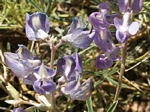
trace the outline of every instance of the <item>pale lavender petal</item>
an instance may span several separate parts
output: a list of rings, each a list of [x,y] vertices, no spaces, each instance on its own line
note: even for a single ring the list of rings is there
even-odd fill
[[[91,79],[90,78],[88,79],[83,83],[82,82],[82,86],[81,84],[78,89],[75,90],[70,93],[70,96],[72,100],[79,100],[84,101],[88,99],[91,95],[93,87]]]
[[[121,58],[119,54],[120,48],[119,47],[115,47],[115,46],[108,52],[104,54],[109,58],[107,59],[110,59],[114,61],[120,60]]]
[[[74,18],[70,26],[70,29],[69,29],[67,34],[69,34],[73,33],[74,30],[78,28],[84,29],[86,26],[85,22],[83,20],[81,17],[78,16]]]
[[[74,80],[75,81],[71,81],[66,84],[65,87],[61,89],[62,92],[67,95],[71,93],[72,91],[76,89],[76,84],[77,86],[78,81]]]
[[[112,60],[107,58],[104,54],[101,54],[96,58],[95,63],[96,67],[100,69],[106,69],[112,66],[113,62]]]
[[[71,44],[73,47],[78,48],[84,49],[88,47],[89,47],[93,40],[94,39],[95,31],[91,31],[93,32],[91,34],[90,31],[82,31],[82,32],[79,36],[75,37],[74,38],[74,34],[73,37],[74,39]]]
[[[17,108],[13,109],[13,112],[26,112],[26,111],[19,107],[20,108]]]
[[[119,20],[116,16],[116,18],[114,18],[114,24],[117,30],[122,31],[121,27],[123,23],[123,22],[120,18]]]
[[[44,65],[44,64],[43,62],[40,66],[34,67],[34,72],[38,74],[40,74],[38,75],[42,78],[46,78],[50,76],[51,77],[55,76],[56,72],[57,71],[53,70],[50,68]]]
[[[33,87],[36,92],[40,94],[48,94],[56,90],[56,84],[50,79],[39,79],[35,81],[33,85]]]
[[[5,52],[4,54],[6,61],[6,63],[11,70],[14,74],[15,75],[20,78],[23,78],[27,76],[31,73],[32,73],[33,70],[30,63],[24,60],[20,60],[15,58],[16,54],[8,52]]]
[[[64,76],[65,80],[70,80],[72,74],[76,66],[76,63],[74,59],[73,58],[73,57],[65,55],[61,58],[59,60],[58,58],[57,67],[58,71],[60,74],[60,75]]]
[[[139,29],[140,25],[138,22],[132,22],[130,25],[128,30],[131,35],[135,35]]]
[[[34,58],[32,54],[26,47],[27,46],[21,45],[23,44],[18,44],[19,47],[17,51],[16,52],[18,55],[20,59],[25,60],[29,60],[27,59],[33,60]]]
[[[110,31],[108,30],[110,29],[103,29],[105,30],[100,30],[98,33],[97,31],[94,37],[94,41],[97,46],[104,52],[105,52],[109,51],[112,47],[112,36]]]
[[[75,60],[76,64],[75,70],[78,70],[81,75],[83,67],[82,65],[82,61],[81,58],[77,52],[76,52],[72,54],[72,56]]]
[[[119,43],[125,43],[123,42],[127,41],[128,37],[129,39],[130,34],[127,32],[123,32],[123,33],[118,31],[117,29],[116,33],[116,37]]]
[[[26,77],[22,79],[23,83],[27,85],[33,85],[36,80],[37,80],[35,76],[32,74],[31,74]]]
[[[71,42],[82,34],[83,30],[82,28],[79,28],[75,29],[72,33],[71,38],[69,42]]]

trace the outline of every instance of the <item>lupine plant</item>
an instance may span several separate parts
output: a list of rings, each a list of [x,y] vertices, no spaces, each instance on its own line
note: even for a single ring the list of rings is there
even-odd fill
[[[67,33],[58,40],[49,34],[50,28],[50,22],[48,17],[45,13],[41,12],[36,12],[32,14],[26,13],[26,20],[25,29],[27,38],[31,41],[43,41],[47,43],[51,51],[50,59],[50,64],[46,65],[43,60],[38,59],[38,57],[34,56],[31,51],[27,49],[27,47],[21,44],[18,45],[18,49],[15,53],[7,52],[4,53],[5,59],[7,65],[14,75],[21,79],[24,84],[32,86],[35,92],[39,94],[39,98],[42,102],[41,104],[37,104],[33,102],[29,103],[34,106],[32,106],[25,109],[20,108],[14,108],[13,112],[30,112],[35,109],[39,109],[44,111],[59,112],[57,106],[56,101],[59,96],[57,93],[63,94],[68,96],[72,100],[86,101],[87,107],[89,112],[93,112],[92,101],[92,92],[95,87],[90,77],[84,80],[84,82],[81,81],[83,73],[84,68],[82,64],[82,58],[78,52],[74,52],[72,55],[64,54],[58,59],[57,58],[56,67],[54,67],[55,55],[60,46],[67,44],[71,46],[76,49],[76,48],[84,50],[89,48],[91,44],[95,44],[101,52],[95,59],[95,68],[102,70],[106,70],[113,66],[116,61],[120,61],[120,71],[118,83],[114,100],[114,102],[110,107],[109,111],[113,108],[111,112],[115,109],[121,89],[122,79],[125,69],[125,65],[127,53],[127,47],[128,39],[131,35],[135,35],[138,31],[141,25],[137,22],[134,22],[132,18],[134,13],[137,13],[141,10],[143,2],[142,0],[118,0],[118,5],[120,12],[111,15],[109,2],[104,2],[99,4],[99,12],[93,12],[88,16],[88,21],[93,27],[87,30],[85,21],[80,16],[74,17],[70,26]],[[6,102],[16,105],[24,104],[28,104],[17,95],[12,95],[15,100]],[[115,38],[112,36],[111,32],[110,27],[116,27],[116,40],[118,41],[117,45],[113,42]],[[57,74],[61,77],[55,81],[54,79]]]

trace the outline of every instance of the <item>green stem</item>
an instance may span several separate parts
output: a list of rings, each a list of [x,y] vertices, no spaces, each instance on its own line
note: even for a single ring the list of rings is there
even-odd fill
[[[88,107],[88,112],[93,112],[92,100],[90,96],[86,101],[87,109]]]
[[[121,62],[121,66],[120,71],[118,84],[115,95],[114,99],[114,103],[118,98],[121,90],[122,79],[124,74],[125,68],[125,64],[127,53],[127,40],[124,44],[123,42],[123,45],[121,57],[122,57]]]

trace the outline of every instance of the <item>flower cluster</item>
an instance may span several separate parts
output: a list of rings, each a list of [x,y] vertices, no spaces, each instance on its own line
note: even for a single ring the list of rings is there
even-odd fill
[[[28,49],[23,45],[19,45],[19,47],[16,53],[6,52],[4,54],[6,61],[6,62],[8,66],[14,74],[15,75],[20,78],[22,78],[24,84],[33,85],[34,90],[38,93],[41,94],[48,94],[56,89],[56,85],[51,79],[56,73],[56,71],[51,69],[43,64],[40,60],[36,59]]]
[[[99,5],[100,12],[93,12],[89,17],[89,21],[93,26],[94,30],[96,30],[96,32],[94,36],[94,41],[97,46],[102,50],[104,54],[100,54],[96,59],[95,63],[96,67],[100,68],[101,69],[106,69],[112,66],[114,60],[115,61],[119,59],[118,55],[119,51],[119,47],[115,47],[114,43],[113,45],[112,35],[109,29],[109,26],[112,25],[113,25],[113,19],[119,15],[117,14],[109,14],[110,8],[109,4],[106,2],[104,2],[100,4]]]
[[[65,55],[61,58],[58,60],[57,65],[58,70],[61,76],[62,77],[58,80],[60,84],[61,83],[66,83],[64,82],[68,83],[64,86],[66,87],[61,88],[62,92],[67,95],[70,95],[70,98],[74,100],[85,100],[91,95],[92,89],[92,83],[90,78],[85,81],[85,82],[80,85],[80,78],[82,74],[82,64],[81,59],[77,53],[72,54],[71,56]]]
[[[135,35],[139,29],[139,23],[131,21],[131,17],[132,13],[136,13],[140,11],[142,7],[142,0],[134,0],[130,1],[124,0],[118,0],[119,9],[123,14],[123,20],[119,19],[119,14],[110,14],[110,7],[107,1],[99,4],[100,12],[94,12],[89,16],[88,21],[92,24],[93,28],[90,30],[85,30],[86,25],[82,18],[78,16],[74,18],[66,35],[61,37],[61,43],[55,47],[53,38],[49,37],[50,23],[48,17],[45,13],[39,12],[32,14],[26,14],[26,35],[29,40],[36,41],[44,40],[50,45],[51,51],[55,50],[56,51],[59,46],[64,43],[68,43],[75,48],[85,49],[88,48],[93,41],[102,51],[103,53],[98,56],[95,61],[95,67],[102,69],[106,69],[112,66],[113,62],[120,59],[119,52],[121,47],[115,46],[109,26],[116,26],[116,38],[121,44],[126,42],[131,35]],[[90,78],[84,82],[80,84],[83,69],[82,62],[81,58],[77,52],[73,53],[71,56],[65,54],[60,58],[58,59],[57,63],[57,67],[58,73],[62,76],[58,80],[58,86],[52,79],[56,74],[56,70],[53,69],[47,66],[40,60],[34,56],[32,54],[27,48],[27,47],[19,43],[19,47],[16,53],[6,52],[4,54],[6,61],[6,63],[10,69],[17,77],[21,78],[24,84],[32,85],[35,92],[42,95],[49,94],[56,91],[56,87],[61,88],[61,90],[64,94],[69,95],[72,100],[79,100],[83,101],[87,100],[90,96],[92,92],[92,82]],[[13,112],[26,112],[20,108],[16,108]],[[55,60],[51,60],[52,63]]]

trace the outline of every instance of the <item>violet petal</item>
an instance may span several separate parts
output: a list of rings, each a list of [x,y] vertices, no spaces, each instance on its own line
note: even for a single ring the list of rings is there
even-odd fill
[[[70,93],[70,96],[72,100],[79,100],[84,101],[88,99],[91,95],[93,87],[91,79],[90,78],[88,79],[83,83],[79,86],[79,88],[75,90]]]
[[[106,69],[112,66],[113,62],[110,58],[109,60],[107,57],[106,58],[104,54],[100,54],[96,59],[95,62],[95,66],[100,69]]]
[[[48,94],[56,90],[56,85],[50,78],[48,79],[39,79],[34,82],[33,87],[36,92],[40,94]]]

